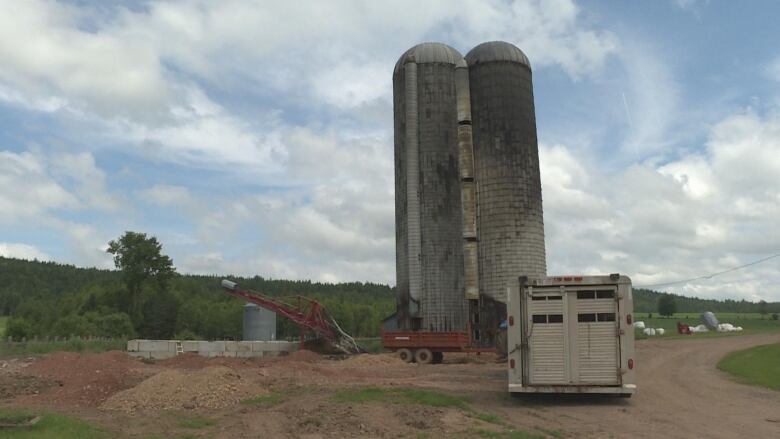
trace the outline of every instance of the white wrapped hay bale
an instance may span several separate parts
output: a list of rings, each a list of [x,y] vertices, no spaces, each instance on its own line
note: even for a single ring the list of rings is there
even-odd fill
[[[654,331],[656,331],[656,334],[661,336],[664,335],[665,331],[665,329],[663,328],[658,328]]]
[[[656,334],[656,330],[652,328],[645,328],[644,331],[643,331],[645,335],[650,336],[655,336]]]
[[[634,323],[634,327],[640,329],[644,330],[645,328],[645,323],[642,321],[638,321]]]

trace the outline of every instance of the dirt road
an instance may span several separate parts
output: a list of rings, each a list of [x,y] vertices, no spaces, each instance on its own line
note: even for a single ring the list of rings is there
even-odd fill
[[[683,438],[761,438],[780,437],[780,392],[736,383],[716,368],[716,363],[727,353],[756,345],[780,342],[780,334],[701,339],[697,340],[646,340],[637,343],[638,357],[638,394],[629,400],[614,400],[610,398],[568,398],[563,401],[557,398],[534,401],[530,404],[543,409],[540,414],[548,426],[559,428],[574,437]],[[506,415],[511,418],[513,410],[507,410]]]
[[[154,434],[172,437],[194,433],[181,425],[181,416],[201,416],[210,420],[197,434],[218,438],[251,437],[323,438],[348,437],[475,437],[488,430],[486,437],[500,437],[513,428],[557,438],[759,438],[780,437],[780,392],[739,384],[715,368],[717,361],[729,352],[761,344],[780,342],[780,334],[697,339],[637,341],[638,393],[631,399],[587,395],[510,397],[506,390],[506,365],[489,356],[448,355],[442,365],[405,364],[392,354],[362,355],[341,361],[326,359],[305,350],[286,357],[250,360],[185,356],[149,365],[115,351],[99,354],[54,354],[46,357],[4,360],[0,369],[0,406],[48,408],[88,420],[125,437],[147,437]],[[467,397],[470,409],[398,404],[381,400],[365,403],[334,403],[333,393],[347,388],[364,386],[392,388],[427,388]],[[255,395],[279,395],[279,401],[266,405],[245,405],[238,402]],[[475,413],[492,416],[493,420]]]

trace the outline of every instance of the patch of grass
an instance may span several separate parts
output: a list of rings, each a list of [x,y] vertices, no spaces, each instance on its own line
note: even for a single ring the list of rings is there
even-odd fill
[[[489,439],[545,439],[544,435],[529,432],[521,430],[493,431],[482,429],[472,429],[468,430],[468,437],[475,437]]]
[[[505,421],[499,416],[491,413],[472,411],[468,415],[472,417],[486,422],[500,425],[504,425]]]
[[[241,404],[258,407],[267,408],[275,406],[279,404],[285,400],[284,396],[279,393],[268,393],[270,394],[261,395],[243,400],[242,399]]]
[[[7,316],[0,316],[0,338],[4,337],[5,335],[5,331],[9,317]]]
[[[453,407],[468,410],[469,406],[465,398],[428,390],[411,388],[392,388],[363,387],[339,390],[333,394],[332,398],[335,402],[352,403],[383,402],[397,404],[416,404],[437,407]]]
[[[179,427],[183,428],[192,429],[200,429],[212,426],[216,424],[215,420],[196,414],[192,414],[181,417],[178,422]]]
[[[112,350],[120,350],[124,351],[126,348],[126,340],[118,339],[113,340],[80,340],[56,341],[36,341],[5,343],[0,343],[0,356],[29,355],[37,355],[60,351],[83,352],[102,352]]]
[[[713,331],[694,334],[690,336],[677,334],[677,321],[693,326],[702,324],[700,317],[701,313],[677,313],[670,317],[661,317],[654,313],[652,318],[647,318],[647,313],[635,312],[633,316],[634,321],[643,321],[647,327],[658,328],[665,328],[665,336],[648,337],[653,338],[661,337],[665,339],[672,338],[706,338],[745,335],[760,333],[780,332],[780,320],[772,320],[768,315],[763,319],[759,313],[716,313],[719,322],[743,327],[743,331],[726,333]],[[638,329],[634,334],[637,340],[648,338]]]
[[[42,413],[42,418],[35,426],[31,427],[0,429],[0,436],[9,439],[102,439],[110,437],[107,433],[86,422],[55,413]],[[0,413],[0,418],[5,422],[18,422],[33,418],[36,414],[30,412],[18,410],[8,410],[2,409]]]
[[[758,346],[744,350],[730,353],[723,358],[717,365],[718,368],[737,377],[739,381],[748,384],[766,387],[775,390],[780,390],[780,343],[771,344]]]
[[[535,429],[546,434],[547,435],[553,437],[557,439],[561,439],[565,438],[565,433],[559,430],[546,429],[546,428],[536,426]]]

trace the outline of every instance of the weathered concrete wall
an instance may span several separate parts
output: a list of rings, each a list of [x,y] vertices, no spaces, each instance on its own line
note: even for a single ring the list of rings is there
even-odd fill
[[[464,292],[461,197],[459,168],[458,125],[455,84],[455,65],[463,59],[456,50],[442,44],[426,43],[410,49],[400,59],[393,76],[394,91],[396,206],[396,253],[399,327],[407,329],[421,329],[439,331],[462,330],[466,328],[467,314]],[[409,72],[414,73],[416,81],[409,83]],[[413,233],[416,226],[419,230],[418,237]],[[407,67],[413,64],[417,67],[411,70]]]
[[[501,42],[480,44],[465,56],[469,66],[475,175],[478,191],[477,196],[479,207],[477,223],[480,266],[480,293],[505,304],[507,281],[516,280],[518,276],[541,277],[546,276],[546,261],[539,159],[530,64],[524,54],[512,44]]]
[[[251,357],[274,356],[295,351],[299,348],[299,342],[275,341],[181,341],[183,353],[193,352],[206,357]],[[127,345],[128,354],[142,358],[161,359],[176,357],[176,340],[128,340]]]

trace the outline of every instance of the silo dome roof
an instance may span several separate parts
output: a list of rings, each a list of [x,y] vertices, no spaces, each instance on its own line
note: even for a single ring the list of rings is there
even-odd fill
[[[416,45],[405,52],[399,59],[395,66],[394,73],[398,71],[402,66],[408,62],[413,61],[417,63],[446,63],[455,65],[464,58],[457,50],[443,43],[427,42]]]
[[[469,51],[465,58],[469,66],[483,62],[500,61],[513,62],[522,64],[526,66],[530,69],[530,63],[526,55],[517,47],[511,43],[500,41],[492,41],[480,44]]]

